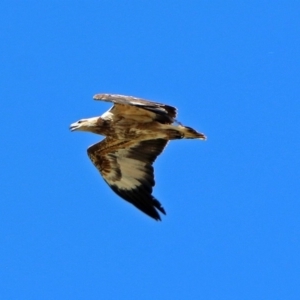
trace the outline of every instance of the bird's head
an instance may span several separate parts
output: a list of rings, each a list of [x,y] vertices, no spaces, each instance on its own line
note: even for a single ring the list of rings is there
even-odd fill
[[[92,117],[94,118],[82,119],[70,125],[70,130],[73,131],[81,131],[94,132],[96,133],[99,126],[98,121],[99,117]]]

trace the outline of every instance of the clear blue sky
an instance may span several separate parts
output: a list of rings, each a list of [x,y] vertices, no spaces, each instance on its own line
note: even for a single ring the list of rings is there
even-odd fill
[[[1,1],[0,24],[1,169],[0,176],[0,299],[231,299],[300,299],[300,183],[299,160],[300,102],[300,2],[294,1]],[[92,95],[105,92],[138,96],[173,105],[179,108],[179,121],[205,133],[209,141],[173,141],[155,163],[156,183],[154,193],[168,212],[161,222],[156,222],[116,196],[104,182],[86,155],[86,147],[100,140],[97,135],[68,132],[69,124],[81,118],[100,115],[111,106],[93,101]]]

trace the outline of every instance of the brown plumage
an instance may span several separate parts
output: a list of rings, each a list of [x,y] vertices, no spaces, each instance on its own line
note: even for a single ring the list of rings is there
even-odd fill
[[[162,214],[167,214],[160,203],[152,194],[152,189],[155,184],[152,164],[165,147],[169,140],[185,138],[190,139],[206,139],[205,135],[189,127],[184,126],[177,122],[175,119],[177,113],[174,107],[167,105],[129,96],[105,94],[96,94],[93,99],[114,103],[113,107],[101,116],[92,118],[79,120],[78,122],[71,124],[70,128],[72,131],[76,130],[87,131],[106,136],[104,140],[89,147],[87,151],[91,160],[112,190],[122,198],[126,200],[148,215],[156,220],[160,220],[159,210]]]

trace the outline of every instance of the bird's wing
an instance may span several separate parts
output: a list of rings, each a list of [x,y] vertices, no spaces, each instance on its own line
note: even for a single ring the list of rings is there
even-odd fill
[[[142,141],[124,141],[110,140],[106,138],[102,141],[89,147],[87,151],[88,155],[107,183],[115,193],[132,204],[145,213],[156,220],[161,220],[157,210],[166,215],[164,208],[161,205],[159,201],[152,196],[152,189],[155,184],[154,177],[154,173],[152,165],[158,155],[162,152],[168,141],[163,139],[158,139]]]
[[[93,99],[101,101],[110,102],[114,103],[114,107],[112,108],[111,112],[124,115],[124,114],[133,115],[143,115],[143,111],[147,111],[149,116],[151,116],[153,120],[156,120],[162,123],[169,124],[174,123],[175,119],[177,113],[176,108],[171,106],[155,102],[153,102],[143,99],[130,96],[121,95],[113,94],[96,94]]]

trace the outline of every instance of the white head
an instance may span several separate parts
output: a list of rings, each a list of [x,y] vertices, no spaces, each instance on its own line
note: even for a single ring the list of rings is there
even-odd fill
[[[82,131],[93,132],[97,132],[97,128],[99,128],[99,125],[97,121],[98,121],[99,117],[92,117],[94,118],[82,119],[70,125],[70,130],[73,131]]]

